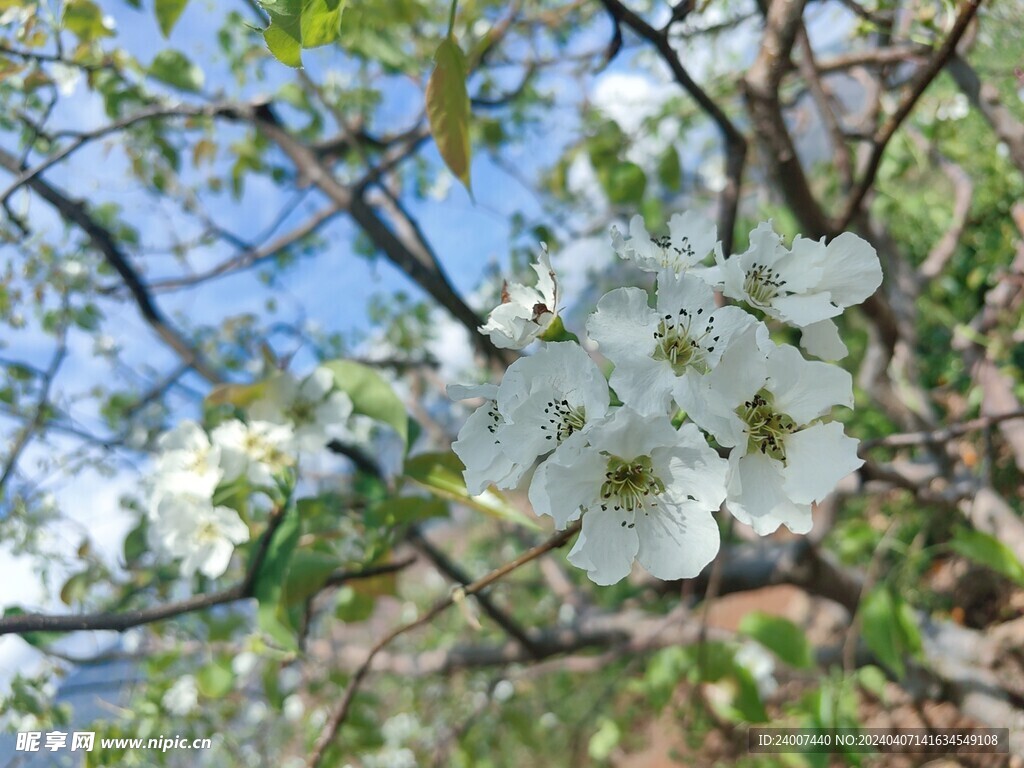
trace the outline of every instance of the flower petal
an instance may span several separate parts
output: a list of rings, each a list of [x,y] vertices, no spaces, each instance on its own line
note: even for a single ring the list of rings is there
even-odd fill
[[[845,358],[848,353],[848,349],[840,337],[835,322],[829,319],[825,319],[802,328],[800,346],[809,353],[824,360],[839,360]]]
[[[831,294],[832,300],[844,308],[861,303],[875,292],[881,284],[883,275],[876,251],[868,242],[852,233],[842,233],[828,244],[825,255],[826,267],[823,277],[819,284],[819,290],[828,290]]]
[[[656,509],[646,514],[636,514],[636,534],[639,542],[637,558],[647,571],[656,577],[665,580],[673,580],[696,577],[718,553],[720,545],[720,531],[711,512],[690,510],[663,500]]]
[[[657,314],[648,304],[648,294],[639,288],[620,288],[608,292],[599,300],[596,308],[587,321],[587,331],[590,338],[597,342],[603,355],[617,365],[650,355],[656,344],[654,335],[658,323]]]
[[[552,455],[537,468],[529,488],[529,499],[536,515],[550,515],[559,529],[563,529],[581,514],[581,508],[588,508],[595,503],[599,495],[607,460],[596,451],[585,448],[586,437],[581,433],[577,433],[564,442]]]
[[[797,504],[807,504],[820,501],[833,491],[840,480],[863,465],[864,461],[857,456],[858,441],[845,435],[842,424],[835,422],[817,424],[788,436],[786,440],[787,465],[783,473],[786,494]]]
[[[591,580],[600,585],[610,585],[616,583],[630,574],[639,546],[636,530],[625,525],[623,514],[595,507],[587,511],[583,518],[583,527],[580,535],[568,558],[573,565],[586,569]]]
[[[816,292],[818,293],[797,294],[777,297],[771,301],[771,306],[780,319],[798,327],[804,327],[813,323],[841,314],[842,309],[831,302],[831,295],[827,292]]]
[[[790,415],[801,426],[829,412],[833,405],[853,406],[852,375],[837,365],[804,359],[798,350],[790,345],[780,345],[773,350],[768,361],[768,378],[767,389],[774,394],[776,411]]]
[[[782,463],[761,454],[751,454],[736,458],[729,456],[732,474],[726,506],[736,519],[751,526],[759,535],[766,535],[775,531],[783,523],[794,533],[805,533],[809,531],[812,523],[810,506],[795,503],[788,497],[783,486]]]

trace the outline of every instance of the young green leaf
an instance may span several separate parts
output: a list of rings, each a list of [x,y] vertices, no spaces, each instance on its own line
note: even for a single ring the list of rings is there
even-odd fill
[[[438,497],[456,501],[493,517],[536,530],[540,528],[535,522],[513,507],[500,495],[492,491],[487,491],[475,497],[469,494],[463,478],[464,466],[454,452],[446,453],[427,453],[418,455],[408,460],[405,465],[405,477]]]
[[[426,90],[426,108],[432,135],[440,153],[448,168],[465,186],[472,193],[470,175],[471,150],[469,137],[470,103],[466,82],[468,75],[465,58],[457,42],[449,36],[439,45],[434,58],[435,66]]]
[[[404,444],[408,444],[408,416],[404,405],[388,382],[370,367],[348,360],[337,360],[324,363],[323,367],[333,372],[337,388],[346,393],[352,401],[354,413],[364,415],[390,426],[400,437]]]
[[[149,68],[149,74],[156,79],[181,90],[195,92],[200,91],[204,83],[204,75],[201,69],[190,61],[182,52],[171,49],[166,49],[157,54]]]
[[[188,0],[155,0],[155,12],[159,27],[164,38],[168,38],[187,4]]]
[[[793,623],[783,618],[758,612],[745,615],[739,626],[739,632],[752,638],[770,650],[783,661],[791,666],[802,669],[807,669],[813,666],[813,658],[810,646],[803,631]]]
[[[956,553],[978,564],[991,569],[1019,585],[1024,587],[1024,567],[1010,548],[996,538],[977,530],[961,527],[955,533],[950,545]]]

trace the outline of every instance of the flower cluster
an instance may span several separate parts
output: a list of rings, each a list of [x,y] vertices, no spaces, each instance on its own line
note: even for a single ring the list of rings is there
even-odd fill
[[[861,465],[854,441],[829,416],[833,405],[853,406],[851,375],[832,363],[807,360],[797,348],[772,341],[767,324],[741,306],[716,304],[716,290],[775,321],[801,328],[803,349],[828,361],[847,354],[832,318],[871,295],[881,283],[881,269],[874,248],[856,235],[843,234],[828,244],[797,237],[788,249],[767,222],[751,232],[749,250],[725,259],[714,224],[695,213],[673,216],[667,237],[651,237],[639,216],[632,220],[628,239],[613,229],[612,243],[620,257],[657,276],[654,297],[639,288],[617,288],[600,299],[586,326],[590,338],[614,367],[608,380],[584,348],[571,341],[543,341],[546,328],[558,314],[556,280],[545,251],[536,269],[541,280],[536,289],[514,286],[481,330],[502,346],[520,349],[540,337],[540,349],[510,365],[500,385],[450,386],[452,399],[485,401],[466,422],[452,448],[464,463],[467,488],[476,495],[488,487],[516,488],[529,476],[529,498],[537,514],[550,515],[561,529],[582,516],[582,531],[568,558],[599,584],[613,584],[628,575],[636,559],[654,576],[670,580],[696,576],[719,552],[719,529],[713,515],[724,502],[732,515],[764,536],[783,525],[800,534],[810,530],[812,505],[830,493],[840,479]]]
[[[222,503],[241,485],[276,500],[281,493],[281,487],[302,454],[320,449],[344,431],[353,406],[347,395],[334,389],[333,375],[325,369],[318,369],[302,381],[288,373],[280,373],[266,384],[262,396],[248,408],[248,420],[231,419],[221,422],[209,433],[195,421],[185,421],[159,439],[158,451],[147,511],[149,547],[160,556],[181,560],[181,572],[188,577],[197,572],[214,579],[226,571],[235,547],[249,539],[250,529],[237,510]]]

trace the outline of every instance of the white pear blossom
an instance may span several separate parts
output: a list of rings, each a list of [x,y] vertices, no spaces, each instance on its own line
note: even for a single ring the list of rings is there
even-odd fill
[[[149,511],[148,539],[151,549],[172,559],[181,559],[181,573],[188,578],[198,571],[210,578],[215,578],[226,572],[235,546],[249,540],[249,530],[236,511],[228,507],[214,506],[210,498],[186,493],[166,493],[159,497]]]
[[[603,374],[585,350],[574,342],[552,342],[544,345],[536,354],[518,360],[509,367],[498,390],[497,409],[504,423],[495,433],[502,451],[524,472],[539,458],[551,452],[567,439],[584,431],[589,424],[605,416],[609,407],[610,393]]]
[[[622,259],[634,262],[642,271],[661,272],[667,270],[677,274],[683,273],[698,265],[708,256],[718,248],[717,229],[714,223],[702,215],[690,211],[673,215],[669,222],[669,236],[655,237],[648,233],[642,217],[637,214],[630,220],[629,238],[624,238],[617,228],[613,227],[611,233],[613,247]]]
[[[734,662],[750,673],[758,690],[759,696],[763,699],[773,695],[778,689],[778,683],[775,677],[775,658],[762,644],[752,640],[743,642],[734,654]]]
[[[454,385],[447,386],[447,393],[450,399],[458,401],[464,400],[483,399],[485,403],[469,416],[458,434],[458,438],[452,445],[453,450],[465,466],[464,477],[468,492],[474,496],[483,493],[492,483],[501,487],[513,487],[518,484],[525,470],[522,466],[515,463],[503,452],[499,443],[497,433],[505,423],[497,407],[498,386],[493,384],[471,385]]]
[[[249,414],[253,420],[290,425],[293,431],[293,439],[296,449],[301,452],[314,452],[322,449],[333,439],[343,439],[347,433],[346,428],[353,406],[349,395],[335,389],[334,375],[327,368],[318,368],[302,381],[289,372],[283,372],[268,381],[266,394],[250,407]]]
[[[827,244],[801,237],[795,238],[791,249],[787,249],[769,221],[763,222],[750,233],[750,247],[743,253],[728,259],[716,252],[717,267],[707,273],[706,278],[720,286],[727,297],[745,301],[770,316],[807,330],[802,343],[812,354],[834,359],[845,356],[846,351],[831,320],[846,308],[862,302],[876,291],[883,278],[876,250],[863,239],[851,233],[843,233]]]
[[[164,708],[174,715],[183,716],[188,715],[198,707],[198,690],[195,678],[191,675],[183,675],[172,684],[163,695],[161,701]]]
[[[284,470],[296,464],[292,450],[292,432],[290,426],[261,421],[252,421],[247,424],[233,419],[220,424],[211,434],[212,442],[220,448],[225,483],[244,476],[252,485],[259,487],[271,487]]]
[[[160,453],[157,458],[154,480],[154,496],[168,491],[187,493],[209,497],[222,479],[223,471],[220,465],[220,448],[212,443],[203,428],[194,421],[186,420],[160,437],[157,442]]]
[[[864,464],[857,456],[857,441],[845,436],[840,423],[820,421],[834,405],[853,406],[851,374],[835,365],[805,360],[796,347],[774,345],[767,337],[767,330],[761,324],[738,334],[717,367],[701,379],[679,379],[675,396],[692,420],[715,437],[720,445],[731,448],[727,506],[733,515],[762,535],[775,531],[781,523],[796,533],[807,533],[811,527],[811,504],[828,496],[840,479]]]
[[[574,565],[586,569],[592,581],[604,585],[614,584],[629,574],[635,558],[654,576],[667,580],[694,577],[717,555],[720,540],[718,527],[712,515],[725,497],[727,463],[710,448],[695,425],[686,423],[677,431],[666,416],[643,416],[624,406],[605,419],[592,425],[583,438],[565,442],[538,468],[528,493],[536,513],[550,515],[561,529],[582,513],[584,526],[568,558]]]
[[[680,376],[699,376],[714,368],[734,332],[755,322],[750,315],[738,307],[716,308],[712,288],[696,277],[663,272],[658,279],[656,309],[649,306],[647,292],[637,288],[620,288],[607,293],[598,303],[587,324],[588,333],[608,359],[616,365],[609,382],[622,401],[642,414],[652,415],[668,413],[676,378]]]
[[[531,265],[538,277],[535,287],[505,283],[502,290],[501,303],[489,313],[487,323],[479,328],[480,332],[489,336],[497,348],[522,349],[545,331],[557,317],[559,296],[557,279],[550,263],[550,258],[546,244],[542,244],[538,263]]]

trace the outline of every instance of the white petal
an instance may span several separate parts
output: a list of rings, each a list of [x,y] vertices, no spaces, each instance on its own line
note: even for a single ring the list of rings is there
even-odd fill
[[[666,415],[670,409],[676,377],[668,361],[656,361],[650,358],[629,361],[616,366],[609,379],[609,383],[623,403],[643,415]]]
[[[696,577],[719,552],[720,536],[718,525],[710,512],[697,512],[669,503],[665,500],[653,511],[647,514],[638,513],[636,517],[636,532],[639,542],[637,559],[653,576],[665,580],[672,580]]]
[[[600,585],[611,585],[628,576],[639,547],[636,530],[622,525],[624,518],[622,514],[596,507],[587,511],[583,518],[583,527],[579,538],[568,558],[571,563],[587,570],[589,579]]]
[[[693,317],[698,316],[698,310],[709,315],[715,308],[713,291],[709,285],[695,277],[685,274],[677,276],[669,272],[659,273],[657,288],[657,305],[659,317],[669,313],[674,320],[681,309],[685,309]]]
[[[314,370],[303,382],[300,389],[299,396],[303,399],[312,402],[318,402],[326,397],[329,392],[334,388],[335,382],[334,375],[330,370],[321,367]]]
[[[595,451],[584,447],[585,437],[578,433],[563,443],[555,453],[539,466],[530,485],[529,498],[536,514],[552,516],[558,529],[563,529],[581,513],[581,507],[586,508],[597,502],[607,465],[607,459]]]
[[[462,461],[466,469],[464,475],[467,489],[471,495],[479,495],[491,484],[510,479],[517,469],[512,460],[501,451],[496,432],[502,425],[500,418],[496,418],[492,403],[488,402],[470,415],[460,431],[457,439],[452,445],[452,449]]]
[[[776,411],[790,415],[798,424],[803,425],[827,413],[833,405],[843,405],[849,407],[853,406],[852,377],[848,372],[834,364],[805,360],[798,350],[790,345],[782,345],[774,348],[768,362],[768,382],[766,387],[775,397]]]
[[[817,293],[797,294],[777,297],[771,301],[771,307],[781,320],[799,327],[803,327],[834,316],[841,314],[842,310],[831,302],[831,296],[827,291]]]
[[[157,444],[162,451],[180,451],[197,452],[209,448],[210,442],[203,428],[193,420],[185,420],[171,430],[167,432],[158,439]]]
[[[796,503],[807,504],[820,501],[833,491],[840,480],[863,465],[864,461],[857,456],[858,441],[845,435],[842,424],[835,422],[817,424],[788,436],[785,441],[787,464],[784,474],[786,494]]]
[[[515,421],[518,410],[531,395],[539,394],[559,400],[566,399],[571,405],[585,407],[587,421],[603,417],[607,410],[610,396],[604,376],[587,352],[574,342],[553,342],[544,344],[536,354],[519,359],[509,367],[498,390],[497,401],[499,410],[507,421]]]
[[[454,401],[460,401],[479,398],[490,400],[495,400],[497,396],[498,386],[494,384],[486,383],[485,384],[473,385],[449,384],[446,388],[446,392],[449,398]]]
[[[868,242],[852,233],[843,233],[836,237],[826,248],[826,268],[818,289],[829,290],[833,301],[843,307],[859,304],[875,292],[882,282],[882,271],[876,251]]]
[[[684,252],[680,254],[668,254],[678,259],[681,267],[687,268],[698,263],[711,254],[718,240],[716,224],[708,217],[692,210],[672,215],[668,225],[671,245]],[[677,273],[684,270],[677,268]]]
[[[840,337],[835,322],[829,319],[825,319],[802,328],[800,346],[809,353],[824,360],[839,360],[845,358],[848,353],[848,349]]]
[[[546,244],[541,244],[541,253],[536,264],[532,265],[538,276],[536,287],[542,297],[544,303],[553,313],[558,311],[557,303],[558,299],[557,292],[557,279],[550,262],[550,257]]]
[[[692,497],[700,509],[717,510],[725,499],[729,464],[710,447],[696,425],[688,422],[678,430],[678,442],[676,446],[655,450],[652,455],[657,473],[677,497],[683,498]]]
[[[679,436],[667,415],[643,416],[627,407],[619,407],[608,418],[594,425],[587,433],[588,442],[596,450],[628,460],[641,456],[649,456],[656,448],[673,447],[679,445]]]
[[[774,268],[780,275],[780,279],[785,281],[784,287],[787,292],[798,294],[820,291],[820,288],[816,288],[822,277],[824,270],[825,247],[823,243],[798,236],[793,242],[791,249],[779,257]]]
[[[616,365],[650,355],[657,344],[654,336],[658,323],[657,314],[648,304],[648,294],[639,288],[618,288],[602,296],[586,324],[589,337],[598,343],[601,353]]]
[[[797,504],[788,497],[783,486],[782,463],[760,454],[749,454],[736,459],[730,456],[732,474],[726,506],[736,519],[750,525],[760,535],[771,534],[783,523],[795,533],[807,533],[811,527],[811,506]]]

